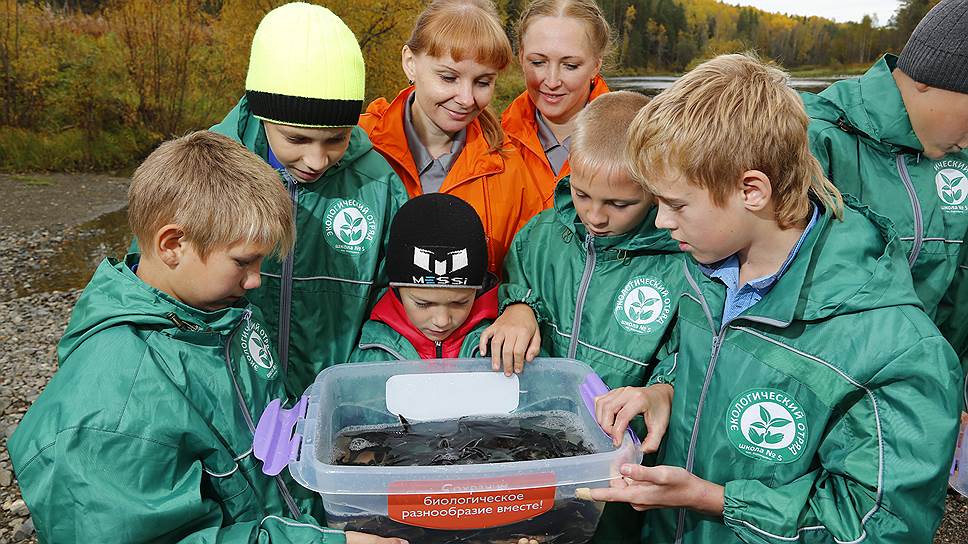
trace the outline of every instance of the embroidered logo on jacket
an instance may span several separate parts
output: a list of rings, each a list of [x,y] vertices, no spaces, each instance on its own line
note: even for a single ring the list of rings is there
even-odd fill
[[[649,334],[657,331],[661,331],[670,314],[671,300],[669,296],[669,291],[660,281],[648,276],[638,276],[629,281],[622,289],[615,303],[613,315],[617,322],[627,331],[639,334]]]
[[[271,380],[277,376],[278,370],[273,357],[268,333],[260,323],[250,320],[240,335],[241,348],[246,361],[256,374],[266,379]]]
[[[935,162],[934,166],[936,171],[935,181],[939,197],[942,202],[941,210],[952,212],[968,212],[968,206],[962,205],[968,196],[968,182],[966,182],[966,171],[968,171],[968,165],[960,161],[954,160],[942,160]]]
[[[351,255],[361,255],[371,246],[376,229],[376,221],[369,206],[357,200],[338,200],[327,208],[324,218],[325,239],[333,248],[340,252]]]
[[[806,418],[800,403],[787,393],[775,389],[759,388],[745,391],[731,401],[726,414],[727,435],[730,442],[742,453],[751,458],[778,463],[789,463],[795,461],[803,454],[808,434],[808,428]]]

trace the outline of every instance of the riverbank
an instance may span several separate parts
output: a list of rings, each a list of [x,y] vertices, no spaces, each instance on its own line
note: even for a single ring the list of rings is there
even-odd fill
[[[128,181],[124,178],[88,174],[78,175],[0,176],[0,194],[5,196],[0,206],[0,292],[0,449],[0,543],[17,542],[33,543],[32,525],[15,481],[5,443],[27,409],[46,385],[56,368],[56,347],[84,281],[104,255],[119,255],[129,239],[121,230]],[[947,497],[945,516],[934,544],[963,544],[968,542],[968,499],[950,492]],[[72,250],[77,256],[77,261],[66,261]],[[66,285],[55,290],[48,285]],[[67,275],[72,267],[76,277]]]

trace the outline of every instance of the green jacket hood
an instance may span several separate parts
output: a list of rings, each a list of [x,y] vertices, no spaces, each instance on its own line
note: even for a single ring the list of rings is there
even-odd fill
[[[124,261],[108,258],[101,262],[84,292],[74,307],[68,326],[58,346],[58,357],[61,362],[88,338],[102,330],[119,325],[129,324],[142,329],[152,328],[164,332],[171,337],[196,343],[203,342],[205,337],[217,337],[221,333],[228,334],[238,323],[248,303],[243,300],[232,307],[212,312],[208,312],[191,307],[146,284],[130,268],[139,262],[139,254],[129,254]],[[197,332],[207,333],[200,336]]]
[[[849,132],[855,132],[890,148],[891,152],[906,150],[917,152],[923,151],[923,146],[913,130],[900,93],[894,80],[892,73],[897,61],[897,56],[886,54],[861,77],[837,81],[819,94],[801,93],[801,97],[811,117],[829,122]]]
[[[680,253],[677,243],[669,235],[667,230],[655,228],[655,222],[657,211],[657,206],[653,206],[637,228],[627,233],[620,235],[596,238],[596,247],[625,251],[632,253],[659,252]],[[586,231],[578,216],[572,197],[570,189],[570,176],[567,176],[558,182],[555,190],[554,201],[555,216],[562,226],[579,240],[584,238]]]
[[[880,308],[909,305],[924,308],[914,290],[907,263],[889,220],[875,213],[849,196],[845,196],[844,217],[842,221],[836,219],[829,210],[823,210],[790,266],[773,287],[771,294],[751,308],[743,317],[783,326],[795,321],[823,320],[831,317]],[[688,259],[693,277],[702,276],[694,260]]]
[[[226,135],[242,144],[268,162],[268,145],[263,124],[260,119],[254,117],[247,103],[247,99],[244,95],[233,109],[226,116],[221,122],[213,126],[210,130]],[[346,168],[370,151],[373,147],[365,131],[358,126],[354,126],[351,133],[350,143],[343,157],[332,167],[326,170],[318,182]]]

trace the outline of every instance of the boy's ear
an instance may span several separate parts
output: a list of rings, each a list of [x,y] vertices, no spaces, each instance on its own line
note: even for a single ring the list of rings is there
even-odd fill
[[[404,72],[409,81],[414,81],[415,69],[415,55],[408,45],[403,45],[401,53],[401,64]]]
[[[181,226],[176,224],[167,224],[159,229],[155,238],[155,252],[159,259],[171,268],[176,267],[180,262],[186,248],[185,233]]]
[[[741,188],[743,199],[744,207],[748,210],[755,212],[761,211],[771,204],[772,196],[772,184],[768,176],[764,173],[758,170],[749,170],[742,173]]]

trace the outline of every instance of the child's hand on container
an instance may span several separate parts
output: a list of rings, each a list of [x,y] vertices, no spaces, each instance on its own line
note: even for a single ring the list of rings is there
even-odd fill
[[[652,453],[656,452],[667,429],[669,421],[673,394],[673,386],[666,384],[656,384],[648,387],[622,387],[595,398],[595,416],[602,428],[611,436],[616,447],[620,445],[631,420],[639,414],[643,414],[647,430],[647,434],[641,445],[641,450],[645,453]]]
[[[492,369],[496,371],[503,370],[508,377],[513,373],[522,373],[525,362],[531,362],[539,353],[541,342],[540,334],[534,312],[528,304],[519,303],[510,305],[482,334],[479,348],[482,356],[490,355],[492,359]]]
[[[345,534],[347,544],[408,544],[408,541],[398,538],[385,538],[374,535],[351,531],[347,531]]]
[[[584,499],[608,502],[627,502],[635,509],[641,511],[657,508],[689,508],[709,515],[722,516],[724,506],[724,487],[702,479],[690,473],[681,467],[669,466],[648,467],[635,464],[624,464],[621,468],[622,479],[627,485],[582,490],[577,496]]]
[[[522,537],[517,542],[517,544],[539,544],[539,541],[535,539]]]

